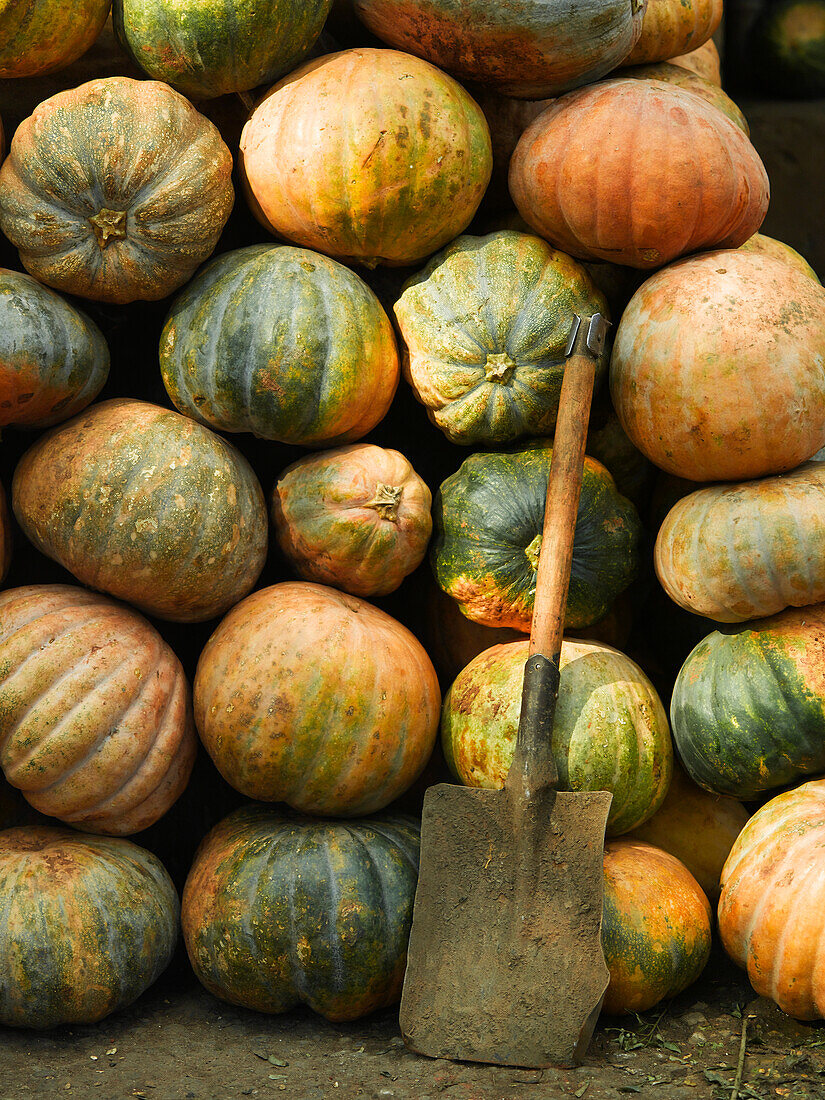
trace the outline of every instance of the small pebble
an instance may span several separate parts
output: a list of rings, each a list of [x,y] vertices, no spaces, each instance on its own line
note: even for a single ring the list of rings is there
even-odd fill
[[[698,1025],[707,1023],[707,1017],[702,1012],[696,1011],[691,1011],[682,1016],[681,1019],[684,1024],[695,1028]]]
[[[694,1031],[690,1036],[688,1040],[689,1043],[694,1046],[704,1046],[707,1042],[707,1038],[701,1031]]]

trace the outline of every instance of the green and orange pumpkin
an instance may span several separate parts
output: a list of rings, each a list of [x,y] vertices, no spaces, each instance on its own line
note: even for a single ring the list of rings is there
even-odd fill
[[[0,16],[0,79],[44,75],[65,67],[82,55],[94,42],[103,28],[109,13],[112,0],[72,0],[71,4],[59,0],[3,0]]]
[[[816,98],[825,95],[825,0],[776,0],[760,11],[749,34],[748,47],[752,61],[752,73],[758,83],[764,88],[782,97]]]
[[[817,274],[804,257],[796,250],[789,245],[776,239],[761,233],[756,233],[740,246],[740,250],[754,252],[778,259],[790,264],[816,281],[821,282]]]

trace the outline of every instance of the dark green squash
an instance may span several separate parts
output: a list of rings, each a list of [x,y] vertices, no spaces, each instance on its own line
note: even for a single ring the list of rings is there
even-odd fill
[[[473,453],[441,486],[434,504],[435,537],[432,553],[433,568],[440,587],[460,603],[465,616],[489,626],[530,630],[552,447],[548,441],[537,440],[520,449],[496,454]],[[640,522],[634,505],[617,491],[613,477],[599,461],[586,456],[577,522],[565,626],[577,628],[588,626],[603,617],[616,597],[629,585],[637,570]]]
[[[213,829],[198,850],[183,892],[182,920],[185,943],[195,974],[209,991],[227,1001],[263,1012],[282,1013],[302,1002],[331,1021],[353,1020],[400,999],[418,870],[419,829],[412,818],[392,816],[336,823],[284,816],[263,807],[249,805],[235,812]]]

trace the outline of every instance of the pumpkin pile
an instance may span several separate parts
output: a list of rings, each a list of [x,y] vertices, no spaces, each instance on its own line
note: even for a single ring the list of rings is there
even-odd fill
[[[740,109],[721,90],[713,35],[721,18],[721,0],[591,0],[510,5],[444,0],[215,0],[113,0],[71,4],[37,1],[0,10],[0,96],[20,78],[56,73],[42,96],[6,128],[10,141],[0,172],[0,813],[0,1024],[40,1028],[98,1020],[136,999],[168,965],[181,931],[194,974],[217,997],[270,1014],[304,1003],[329,1020],[351,1020],[399,1000],[417,875],[421,794],[434,781],[500,788],[512,761],[562,376],[573,315],[610,316],[613,336],[600,356],[577,525],[553,749],[564,788],[613,793],[604,863],[603,945],[611,976],[605,1012],[644,1010],[695,982],[708,958],[717,895],[722,941],[762,990],[795,1015],[825,1015],[819,979],[802,989],[770,957],[775,934],[807,942],[806,892],[825,880],[818,782],[779,795],[750,820],[742,804],[825,770],[825,404],[825,291],[800,255],[760,233],[770,185]],[[679,608],[708,618],[717,628],[691,650]],[[769,912],[762,905],[773,880],[784,893]],[[794,860],[813,867],[792,891]]]

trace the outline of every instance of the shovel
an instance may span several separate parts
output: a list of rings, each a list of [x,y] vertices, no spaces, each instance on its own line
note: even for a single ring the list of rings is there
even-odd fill
[[[580,1062],[589,1044],[609,978],[601,944],[604,836],[612,795],[607,792],[560,793],[551,739],[560,676],[559,661],[596,360],[603,347],[608,323],[599,314],[587,319],[575,317],[568,344],[550,473],[529,650],[514,759],[502,791],[439,784],[426,791],[422,813],[421,860],[400,1014],[403,1040],[411,1050],[432,1057],[536,1068]]]

